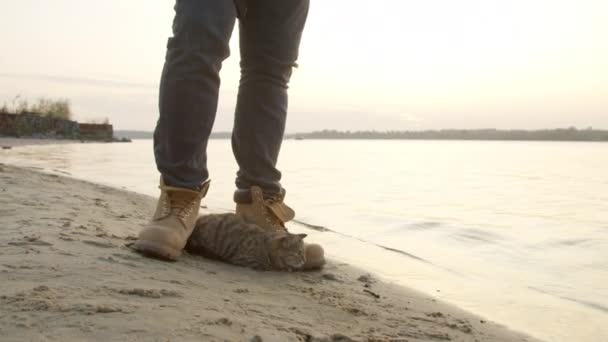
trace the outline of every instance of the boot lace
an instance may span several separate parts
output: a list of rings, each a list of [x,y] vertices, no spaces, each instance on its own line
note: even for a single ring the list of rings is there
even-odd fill
[[[183,220],[191,214],[196,207],[196,201],[199,195],[181,191],[167,191],[167,195],[164,199],[163,206],[162,216],[167,216],[173,214],[182,220]]]
[[[269,207],[275,203],[276,202],[282,202],[282,199],[278,198],[271,197],[266,199],[265,198],[264,204],[265,204],[262,211],[263,211],[263,215],[267,222],[271,224],[271,225],[283,230],[287,230],[284,223],[271,211]]]

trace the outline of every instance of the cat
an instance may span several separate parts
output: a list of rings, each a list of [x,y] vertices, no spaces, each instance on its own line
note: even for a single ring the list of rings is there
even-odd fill
[[[196,254],[237,265],[265,271],[288,271],[301,270],[306,262],[303,241],[307,234],[292,234],[286,231],[268,231],[254,224],[246,222],[240,217],[231,213],[225,214],[214,214],[204,215],[198,218],[192,234],[187,243],[185,250],[192,254]]]

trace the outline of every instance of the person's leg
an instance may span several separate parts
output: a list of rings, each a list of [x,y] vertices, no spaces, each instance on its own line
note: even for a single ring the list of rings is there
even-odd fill
[[[209,177],[206,165],[206,149],[208,140],[216,114],[220,81],[219,74],[222,62],[229,54],[229,41],[236,18],[236,9],[232,0],[177,0],[175,7],[176,13],[173,24],[173,37],[168,40],[165,64],[162,73],[159,100],[160,114],[154,134],[154,152],[158,169],[167,185],[178,187],[195,189]]]
[[[205,196],[209,185],[206,164],[206,146],[216,113],[220,80],[219,73],[222,62],[229,54],[228,44],[236,17],[236,8],[231,0],[177,0],[175,7],[176,14],[173,25],[174,36],[168,40],[166,59],[162,76],[159,100],[160,114],[154,137],[154,151],[158,170],[161,172],[160,195],[154,216],[141,232],[133,247],[136,251],[149,256],[171,260],[175,260],[180,254],[193,230],[199,211],[201,199]]]
[[[277,195],[282,191],[280,182],[281,174],[276,166],[284,132],[288,102],[287,90],[289,81],[298,56],[298,50],[309,7],[309,0],[249,0],[246,14],[240,21],[241,78],[237,102],[232,140],[233,151],[239,167],[236,182],[236,188],[246,190],[253,186],[259,186],[267,197]]]
[[[285,128],[288,101],[287,90],[289,81],[298,56],[299,46],[309,7],[309,0],[249,0],[246,14],[240,21],[241,77],[232,138],[233,151],[239,166],[236,182],[237,189],[234,198],[237,203],[236,213],[248,221],[270,230],[285,230],[285,222],[294,218],[295,212],[283,202],[285,193],[280,183],[281,175],[276,166]],[[303,269],[321,268],[325,263],[323,247],[315,244],[305,244],[306,262]]]

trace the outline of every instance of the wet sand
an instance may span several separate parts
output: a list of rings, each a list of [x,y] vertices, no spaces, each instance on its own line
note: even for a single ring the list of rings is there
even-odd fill
[[[258,272],[186,254],[175,264],[145,258],[133,252],[127,246],[153,212],[154,199],[147,196],[38,171],[0,164],[0,314],[0,329],[3,341],[80,341],[84,340],[165,341],[492,341],[531,341],[535,340],[436,300],[425,294],[384,282],[358,268],[331,259],[323,271],[300,273]]]

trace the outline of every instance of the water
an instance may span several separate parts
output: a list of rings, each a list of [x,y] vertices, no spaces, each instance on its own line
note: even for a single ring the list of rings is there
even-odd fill
[[[287,202],[296,209],[298,220],[328,228],[336,233],[309,231],[310,239],[323,243],[330,257],[372,270],[387,279],[417,289],[513,328],[549,341],[608,341],[608,143],[445,141],[288,141],[284,142],[280,163],[284,185],[288,190]],[[82,178],[156,196],[158,177],[151,151],[151,141],[142,140],[129,144],[79,144],[25,147],[0,152],[0,161],[58,170]],[[228,140],[211,140],[208,153],[213,184],[205,203],[214,208],[230,208],[236,167]]]

